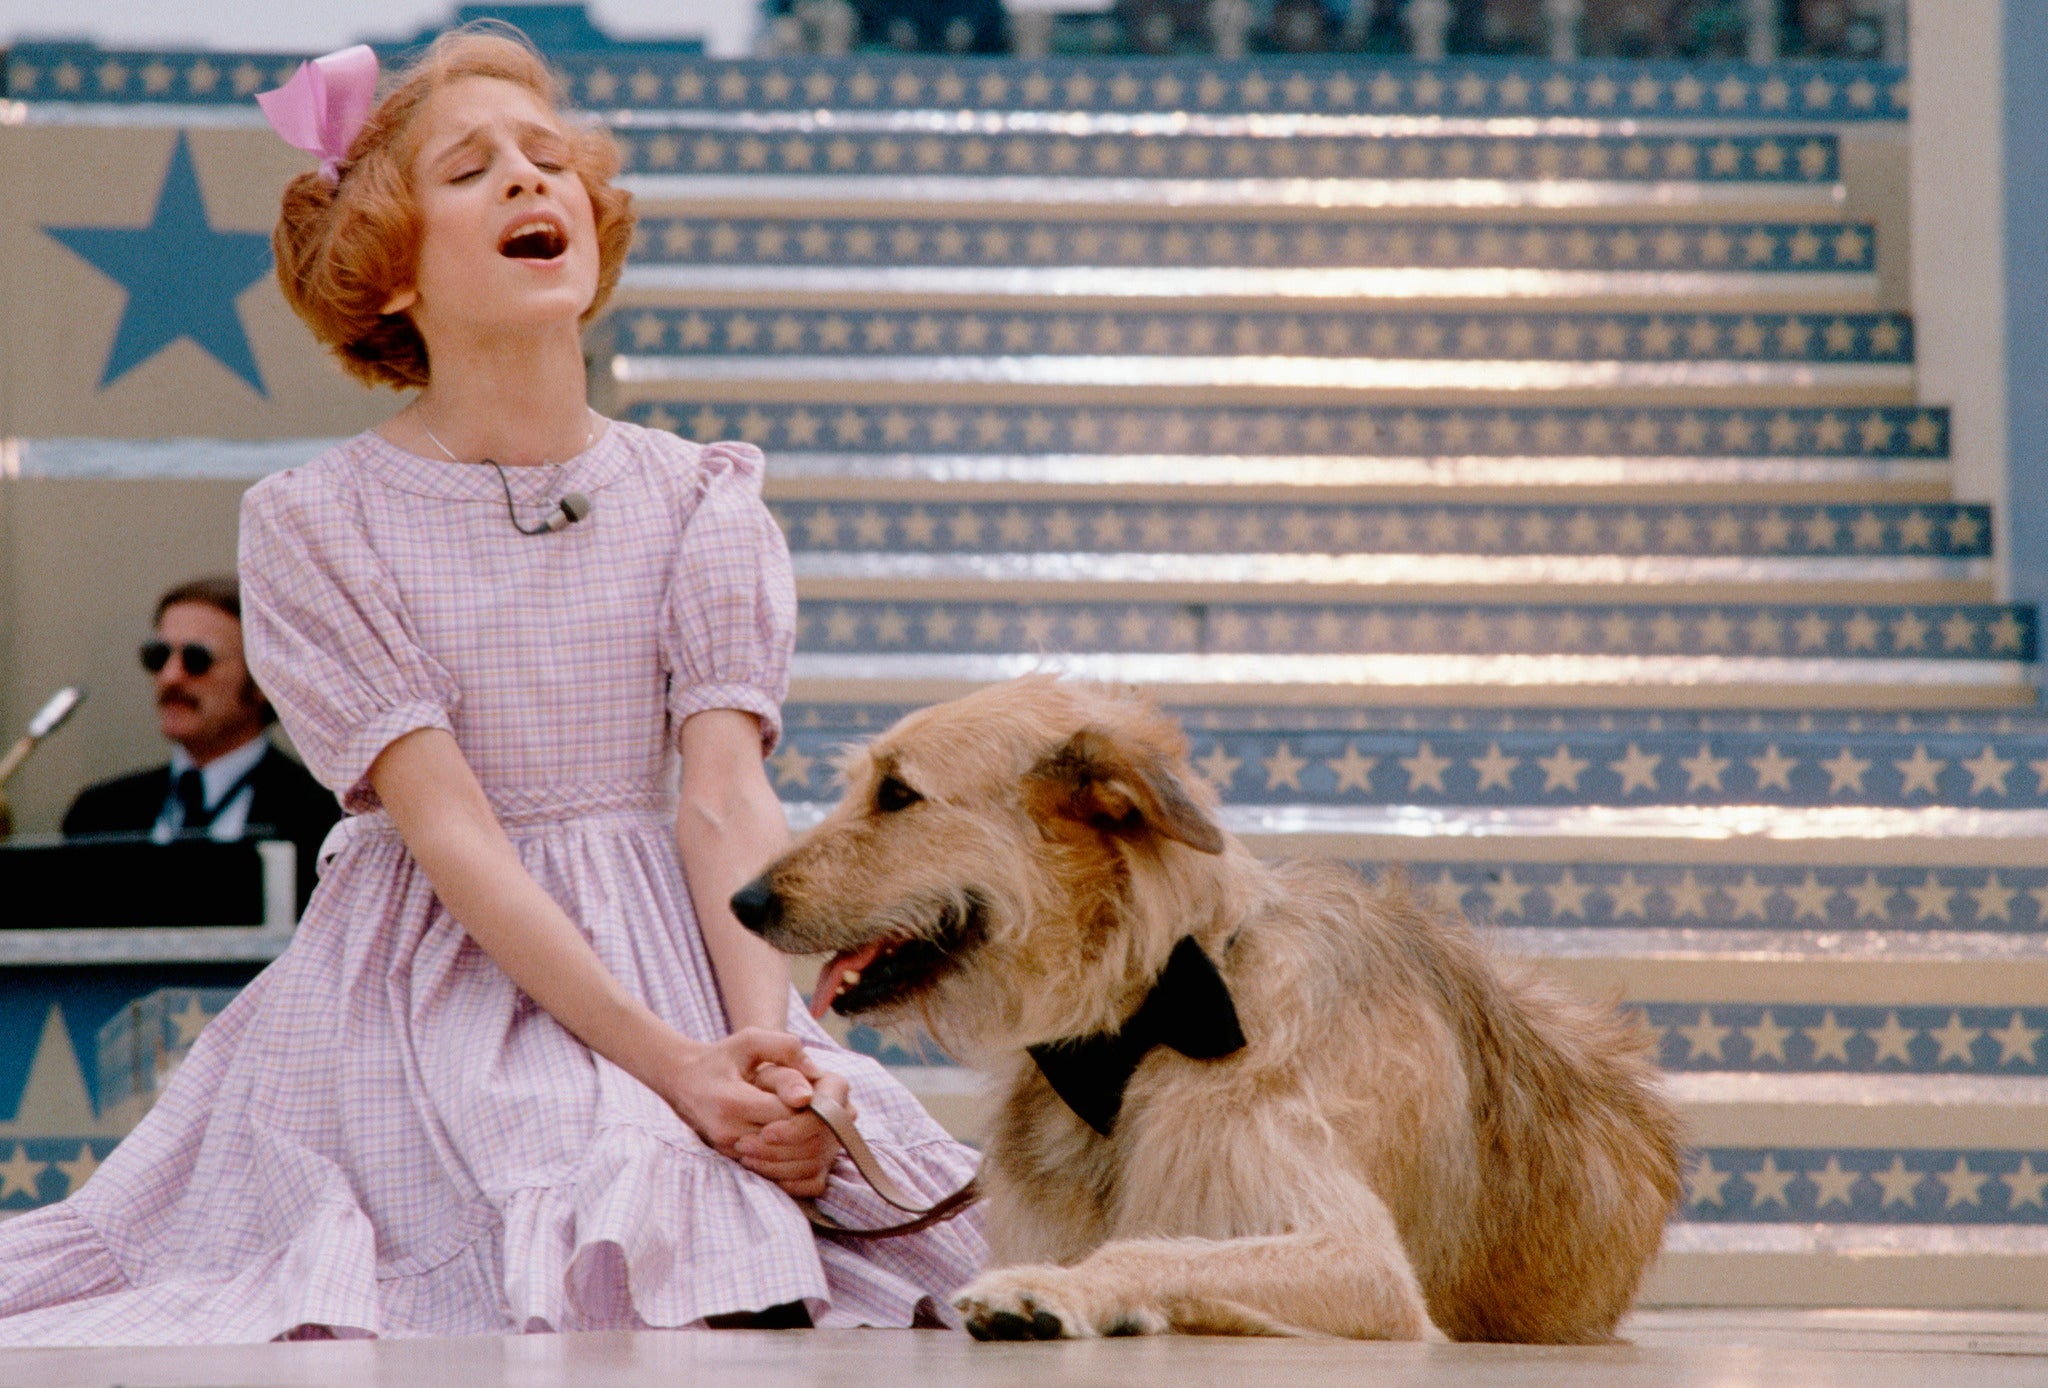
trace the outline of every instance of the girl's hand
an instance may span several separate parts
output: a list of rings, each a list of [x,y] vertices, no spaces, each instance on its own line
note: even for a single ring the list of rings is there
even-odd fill
[[[729,1157],[740,1157],[740,1144],[770,1125],[812,1117],[797,1114],[793,1104],[750,1079],[764,1067],[789,1076],[781,1089],[796,1102],[809,1102],[809,1082],[822,1074],[805,1053],[801,1042],[789,1033],[747,1027],[715,1043],[689,1043],[652,1087],[713,1149]]]
[[[736,1144],[735,1153],[746,1168],[771,1180],[792,1197],[815,1198],[825,1193],[828,1175],[840,1148],[837,1140],[816,1113],[801,1111],[769,1123]],[[812,1090],[834,1100],[853,1114],[847,1080],[839,1074],[771,1065],[756,1071],[755,1083],[776,1094],[790,1109],[809,1101]]]

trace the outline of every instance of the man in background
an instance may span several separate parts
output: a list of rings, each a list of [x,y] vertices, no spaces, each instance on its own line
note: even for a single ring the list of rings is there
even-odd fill
[[[284,838],[297,844],[300,908],[311,892],[315,852],[340,813],[338,803],[301,765],[274,746],[265,733],[276,715],[252,679],[243,657],[239,586],[234,576],[200,578],[172,588],[157,601],[154,637],[140,648],[141,663],[153,679],[160,731],[173,744],[170,763],[90,786],[78,795],[61,824],[66,837],[106,834],[146,834],[160,842],[196,833],[224,842],[246,837]]]

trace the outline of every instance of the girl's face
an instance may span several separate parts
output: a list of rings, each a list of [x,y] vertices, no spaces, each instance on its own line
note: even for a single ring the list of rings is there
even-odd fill
[[[452,81],[428,97],[419,117],[422,133],[412,171],[421,227],[416,283],[394,295],[385,312],[409,312],[431,349],[435,339],[575,324],[594,299],[600,267],[593,212],[586,188],[569,165],[569,143],[555,114],[530,91],[505,81],[475,76]]]

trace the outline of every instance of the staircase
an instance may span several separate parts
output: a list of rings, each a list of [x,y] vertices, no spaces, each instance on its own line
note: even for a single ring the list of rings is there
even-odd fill
[[[611,408],[644,424],[760,442],[803,598],[789,737],[772,770],[799,823],[832,801],[829,755],[916,705],[1032,669],[1143,683],[1184,720],[1230,827],[1263,853],[1336,857],[1376,872],[1396,863],[1515,952],[1646,1013],[1697,1145],[1683,1209],[1646,1296],[1660,1304],[2048,1306],[2048,730],[2035,708],[2036,613],[1996,600],[1993,512],[1951,495],[1946,411],[1917,401],[1897,223],[1883,188],[1903,144],[1903,75],[1879,69],[1316,68],[848,62],[574,74],[606,87],[643,215],[639,246],[595,355]],[[854,1028],[957,1132],[975,1133],[984,1104],[971,1076]]]

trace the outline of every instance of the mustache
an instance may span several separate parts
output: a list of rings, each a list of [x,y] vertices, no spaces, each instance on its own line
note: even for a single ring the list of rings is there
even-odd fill
[[[170,707],[198,708],[200,701],[194,696],[181,690],[173,689],[161,693],[156,700],[158,708]]]

